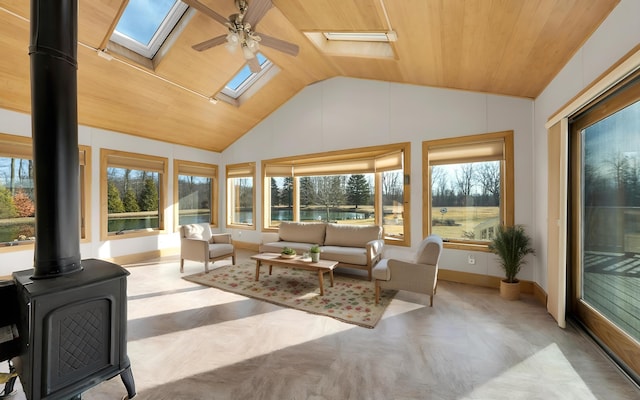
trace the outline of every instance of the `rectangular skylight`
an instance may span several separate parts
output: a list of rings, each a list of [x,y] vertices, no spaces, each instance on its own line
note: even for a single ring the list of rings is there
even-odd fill
[[[186,10],[187,5],[177,0],[129,0],[128,4],[123,13],[112,35],[111,40],[147,58],[152,59],[160,47]]]
[[[338,41],[355,41],[378,42],[389,42],[390,40],[386,32],[322,32],[327,40]]]
[[[256,56],[261,67],[261,71],[256,73],[251,72],[248,63],[230,80],[222,91],[222,93],[236,100],[240,96],[271,67],[272,63],[265,56],[257,52]]]

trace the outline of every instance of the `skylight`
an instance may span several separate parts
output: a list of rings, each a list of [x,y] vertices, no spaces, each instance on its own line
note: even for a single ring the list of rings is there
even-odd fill
[[[323,34],[327,40],[346,41],[358,41],[381,42],[389,42],[390,40],[386,32],[324,32]]]
[[[177,0],[129,0],[128,4],[124,11],[112,36],[111,40],[147,58],[152,59],[187,8],[187,5]]]
[[[261,77],[269,70],[272,65],[271,61],[267,59],[264,55],[258,52],[256,56],[261,66],[261,71],[256,73],[252,73],[247,63],[231,80],[230,80],[222,91],[222,93],[234,99],[237,99]]]

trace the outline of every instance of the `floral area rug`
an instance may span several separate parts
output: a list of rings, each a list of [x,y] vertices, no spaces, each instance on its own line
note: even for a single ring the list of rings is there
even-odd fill
[[[216,288],[283,306],[331,317],[341,321],[373,329],[381,317],[396,291],[382,291],[379,305],[375,305],[375,290],[373,282],[346,277],[334,273],[334,287],[330,287],[330,280],[327,273],[324,278],[324,296],[320,296],[317,272],[273,266],[272,276],[268,274],[269,267],[263,265],[260,271],[259,281],[255,282],[255,264],[249,262],[238,265],[220,267],[207,273],[200,273],[183,277],[183,279],[196,283]]]

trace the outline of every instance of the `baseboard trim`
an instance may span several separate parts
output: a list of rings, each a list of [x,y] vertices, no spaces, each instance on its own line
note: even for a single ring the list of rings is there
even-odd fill
[[[233,243],[235,248],[240,249],[250,250],[252,251],[259,252],[259,243],[245,242],[234,240]]]
[[[180,248],[170,248],[168,249],[162,249],[139,253],[125,255],[111,258],[107,258],[106,260],[114,263],[122,265],[133,264],[147,261],[158,258],[173,256],[177,255],[179,256],[180,252]]]
[[[438,280],[467,284],[484,287],[499,289],[500,285],[501,277],[498,277],[444,269],[439,269],[438,274]],[[535,282],[524,280],[520,280],[521,284],[521,292],[527,294],[532,294],[534,297],[541,305],[546,307],[547,301],[547,293]]]

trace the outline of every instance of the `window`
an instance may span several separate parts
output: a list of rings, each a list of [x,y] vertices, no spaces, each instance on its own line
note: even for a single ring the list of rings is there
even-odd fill
[[[569,120],[570,176],[569,231],[570,250],[567,263],[570,286],[569,311],[589,329],[616,359],[625,363],[622,368],[640,375],[640,366],[637,362],[640,358],[640,282],[640,135],[640,72],[636,72],[608,91]]]
[[[216,99],[221,100],[238,107],[242,104],[262,87],[274,76],[280,71],[269,59],[260,53],[257,53],[256,57],[261,67],[260,72],[251,72],[249,65],[245,64],[242,68],[226,85],[216,97]]]
[[[423,185],[425,192],[431,194],[423,196],[425,221],[423,225],[424,235],[437,234],[445,239],[447,248],[475,248],[479,250],[485,250],[499,225],[512,225],[514,221],[513,192],[513,131],[508,131],[423,142]]]
[[[218,216],[217,173],[218,169],[216,165],[206,164],[179,160],[175,160],[174,165],[174,196],[177,225],[206,222],[213,226],[218,226]]]
[[[33,244],[35,239],[35,215],[34,178],[32,155],[32,138],[0,134],[0,246],[9,247],[27,244]],[[90,202],[88,189],[90,185],[90,148],[86,146],[79,146],[80,178],[80,238],[88,241],[88,225],[87,218]]]
[[[391,31],[389,32],[303,32],[312,43],[323,53],[327,55],[390,59],[397,58],[393,45],[397,38],[396,32]]]
[[[254,187],[255,173],[255,164],[251,163],[227,165],[226,170],[227,192],[227,226],[243,228],[251,228],[255,229],[255,191]]]
[[[112,35],[111,40],[148,59],[152,59],[186,10],[188,5],[176,0],[129,0],[127,5]]]
[[[321,154],[317,154],[263,161],[264,188],[270,188],[267,194],[263,190],[264,230],[275,230],[281,221],[316,221],[352,224],[377,224],[383,226],[385,240],[395,245],[411,245],[408,238],[409,228],[408,203],[403,195],[408,189],[408,156],[410,148],[408,143],[357,149]]]
[[[113,239],[117,237],[127,237],[154,234],[164,229],[165,196],[167,184],[167,159],[153,156],[102,149],[101,154],[101,184],[102,208],[101,212],[102,220],[101,232],[102,240]]]

